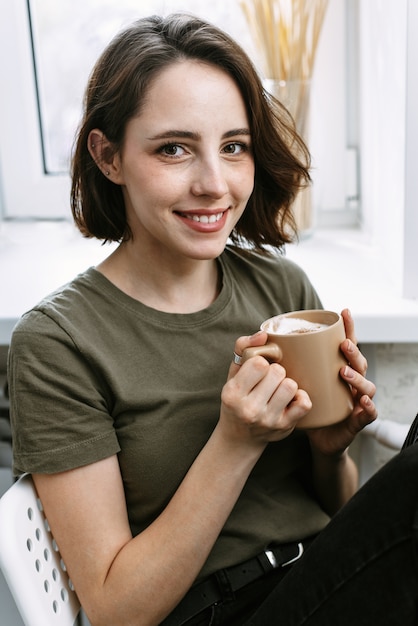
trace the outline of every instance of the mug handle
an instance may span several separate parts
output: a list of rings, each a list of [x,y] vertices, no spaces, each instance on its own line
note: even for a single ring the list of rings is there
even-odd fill
[[[271,363],[275,362],[280,363],[283,357],[282,349],[275,343],[268,343],[262,346],[251,347],[244,349],[242,357],[242,363],[243,363],[250,358],[256,356],[262,356],[268,360]]]

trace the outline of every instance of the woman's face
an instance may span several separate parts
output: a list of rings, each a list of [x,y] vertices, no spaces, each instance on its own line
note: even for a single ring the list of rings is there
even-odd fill
[[[254,167],[248,118],[240,91],[230,76],[217,67],[197,61],[189,60],[175,63],[164,70],[150,85],[142,112],[128,123],[121,152],[115,158],[112,180],[122,186],[126,207],[127,218],[133,234],[133,242],[141,249],[172,261],[181,257],[198,260],[216,258],[222,251],[232,230],[242,214],[254,187]]]

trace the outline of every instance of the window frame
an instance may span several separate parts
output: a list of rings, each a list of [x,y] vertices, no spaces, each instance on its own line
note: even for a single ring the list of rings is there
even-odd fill
[[[30,28],[27,5],[25,0],[4,0],[1,7],[0,26],[0,56],[4,59],[0,64],[0,83],[5,87],[5,97],[0,99],[0,174],[2,215],[4,219],[68,219],[68,201],[70,186],[70,175],[52,176],[45,173],[44,166],[32,52]]]
[[[406,79],[406,115],[405,183],[404,231],[403,278],[403,295],[408,298],[418,299],[418,248],[417,244],[418,236],[418,180],[416,169],[418,162],[418,67],[416,61],[418,57],[418,3],[414,0],[408,0],[407,17],[407,56]]]

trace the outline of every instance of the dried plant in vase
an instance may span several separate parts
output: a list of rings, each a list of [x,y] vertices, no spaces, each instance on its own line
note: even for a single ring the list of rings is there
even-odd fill
[[[310,87],[319,38],[329,0],[239,0],[257,49],[258,49],[265,76],[265,88],[285,105],[293,116],[298,131],[308,144],[308,136]],[[312,226],[312,211],[310,190],[303,190],[298,196],[294,207],[295,217],[299,228],[302,233],[310,230]]]

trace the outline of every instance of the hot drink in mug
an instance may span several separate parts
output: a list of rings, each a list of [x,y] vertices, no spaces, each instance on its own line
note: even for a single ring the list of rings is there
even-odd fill
[[[312,408],[298,424],[298,428],[314,428],[326,426],[341,421],[347,417],[353,409],[353,400],[350,388],[340,376],[339,371],[347,363],[340,349],[340,345],[346,337],[342,317],[335,312],[320,310],[306,310],[279,315],[264,321],[260,328],[268,333],[269,339],[266,345],[245,350],[243,354],[244,361],[250,357],[259,354],[271,361],[279,361],[285,369],[288,377],[294,379],[300,388],[307,392],[312,402]]]

